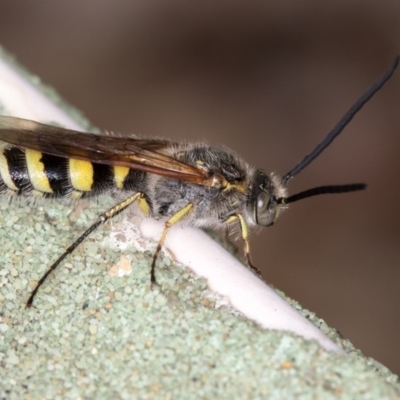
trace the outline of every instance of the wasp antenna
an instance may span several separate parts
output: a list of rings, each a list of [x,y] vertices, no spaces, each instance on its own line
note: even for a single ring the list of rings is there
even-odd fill
[[[333,194],[351,192],[355,191],[364,190],[367,188],[367,185],[363,183],[358,183],[356,184],[334,185],[329,186],[325,186],[315,187],[298,193],[288,197],[289,198],[278,198],[277,201],[278,204],[287,204],[292,203],[299,200],[310,197],[323,194]]]
[[[332,142],[342,131],[357,113],[372,97],[376,92],[380,90],[383,86],[392,76],[399,64],[399,56],[397,56],[392,65],[381,78],[370,87],[352,106],[344,115],[341,119],[328,134],[321,143],[316,146],[313,151],[309,154],[297,165],[283,177],[282,182],[287,186],[288,181],[300,172],[316,158],[325,148],[329,146]]]

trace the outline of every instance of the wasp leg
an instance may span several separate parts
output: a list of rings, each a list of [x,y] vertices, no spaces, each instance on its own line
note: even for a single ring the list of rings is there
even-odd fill
[[[191,202],[184,207],[176,213],[168,220],[166,221],[163,232],[160,239],[155,252],[153,256],[151,267],[151,285],[156,284],[155,269],[155,264],[164,242],[169,228],[175,224],[179,222],[193,210],[194,206]]]
[[[76,240],[71,246],[67,248],[63,254],[57,259],[40,279],[35,287],[32,292],[26,304],[26,307],[31,307],[36,294],[39,289],[44,282],[47,278],[58,266],[65,258],[65,257],[73,252],[79,244],[89,236],[97,227],[111,219],[120,213],[128,207],[137,200],[140,202],[145,199],[143,193],[135,193],[135,194],[114,206],[105,212],[101,214],[96,222],[92,225],[80,236]]]
[[[244,254],[246,258],[249,267],[257,276],[262,277],[262,274],[260,270],[255,266],[253,264],[251,260],[250,252],[249,235],[249,231],[245,220],[241,214],[236,214],[231,216],[224,222],[229,223],[233,221],[238,220],[240,225],[241,234],[244,244]]]

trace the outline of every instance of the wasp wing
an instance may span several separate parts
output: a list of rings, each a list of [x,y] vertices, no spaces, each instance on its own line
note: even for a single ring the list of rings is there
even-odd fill
[[[74,158],[102,164],[123,166],[138,170],[178,179],[206,186],[213,186],[214,182],[208,171],[182,162],[165,153],[174,144],[168,140],[144,139],[130,136],[100,135],[66,129],[61,127],[48,125],[29,120],[6,116],[0,116],[0,140],[21,148],[26,148],[65,158]]]

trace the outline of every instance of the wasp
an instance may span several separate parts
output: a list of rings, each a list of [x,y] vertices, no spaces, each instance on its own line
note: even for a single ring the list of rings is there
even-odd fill
[[[153,257],[150,270],[150,280],[152,284],[156,283],[155,268],[157,257],[161,250],[169,228],[177,223],[201,227],[222,228],[238,224],[244,244],[244,252],[249,266],[257,272],[250,259],[249,230],[256,226],[268,227],[274,224],[280,213],[289,204],[308,197],[329,193],[340,193],[362,190],[367,186],[363,183],[315,187],[291,196],[286,195],[288,182],[314,160],[341,132],[359,110],[391,77],[400,62],[398,56],[388,71],[368,90],[362,95],[318,146],[298,164],[282,177],[264,172],[250,165],[227,148],[209,145],[205,143],[175,143],[168,140],[152,139],[130,136],[84,133],[23,119],[0,115],[0,196],[41,199],[60,198],[75,200],[87,198],[110,192],[123,194],[123,199],[102,214],[51,266],[38,282],[27,302],[27,307],[32,306],[34,298],[39,288],[63,260],[69,254],[100,225],[113,218],[135,203],[146,216],[165,221],[164,229]]]

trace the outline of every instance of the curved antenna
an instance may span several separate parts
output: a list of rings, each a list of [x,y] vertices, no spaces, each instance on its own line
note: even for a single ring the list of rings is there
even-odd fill
[[[364,190],[367,188],[367,185],[363,183],[358,183],[354,184],[349,184],[339,185],[325,186],[315,187],[298,193],[293,195],[286,198],[282,197],[275,200],[277,204],[285,205],[306,198],[318,195],[325,194],[343,193]]]
[[[398,66],[399,62],[399,56],[397,56],[392,65],[381,78],[370,87],[352,106],[344,115],[341,119],[328,134],[321,143],[316,146],[313,151],[309,154],[298,164],[283,177],[282,181],[284,185],[287,185],[288,181],[300,172],[316,158],[327,147],[331,144],[333,140],[337,137],[356,114],[371,98],[376,92],[380,90],[385,83],[390,79]]]

